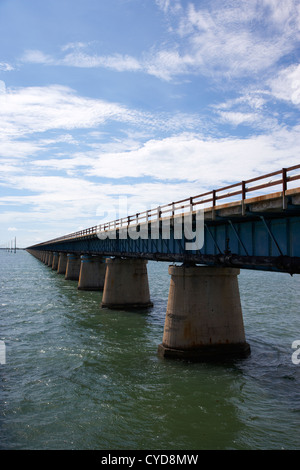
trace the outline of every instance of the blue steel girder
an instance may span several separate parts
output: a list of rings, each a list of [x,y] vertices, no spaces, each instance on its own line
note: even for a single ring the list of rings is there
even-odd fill
[[[248,209],[243,214],[222,216],[217,210],[205,217],[204,230],[204,243],[201,249],[190,251],[185,249],[186,238],[176,239],[174,235],[174,226],[171,222],[170,231],[170,239],[162,238],[162,221],[160,220],[158,239],[152,239],[150,235],[150,222],[148,228],[148,238],[144,239],[139,237],[135,240],[128,237],[122,240],[117,229],[115,239],[107,238],[101,241],[95,233],[68,239],[43,243],[29,248],[32,249],[83,254],[96,254],[106,256],[141,258],[150,260],[191,263],[235,267],[243,269],[257,269],[295,273],[300,273],[300,207],[287,205],[286,209],[277,211],[253,212]],[[195,229],[196,222],[194,214],[193,219],[193,226]]]

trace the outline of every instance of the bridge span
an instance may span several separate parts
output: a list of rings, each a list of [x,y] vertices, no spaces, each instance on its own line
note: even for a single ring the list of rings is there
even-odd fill
[[[163,340],[158,349],[160,355],[167,357],[178,357],[196,360],[247,355],[251,351],[245,337],[237,277],[240,269],[255,269],[300,275],[300,188],[298,184],[300,177],[300,164],[290,167],[152,209],[69,234],[28,247],[27,251],[64,276],[68,280],[78,280],[78,289],[103,290],[102,308],[151,308],[151,304],[147,273],[147,260],[178,262],[180,266],[168,266],[171,277]]]

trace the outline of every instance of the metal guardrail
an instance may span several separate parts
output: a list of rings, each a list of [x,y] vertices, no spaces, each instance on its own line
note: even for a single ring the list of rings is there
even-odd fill
[[[191,197],[167,204],[155,208],[118,219],[65,235],[48,241],[50,243],[72,239],[113,229],[118,229],[127,227],[131,224],[138,224],[150,222],[161,218],[167,216],[171,217],[177,215],[180,210],[182,214],[187,208],[189,212],[197,210],[196,206],[205,205],[216,210],[218,201],[238,196],[242,196],[234,202],[239,201],[243,203],[247,200],[247,194],[256,191],[258,191],[275,186],[279,186],[283,196],[288,188],[288,183],[295,181],[300,179],[300,174],[291,174],[300,168],[300,164],[270,173],[213,190]],[[277,179],[266,182],[262,182],[273,177]],[[261,184],[255,185],[258,181]],[[44,244],[41,243],[36,246]]]

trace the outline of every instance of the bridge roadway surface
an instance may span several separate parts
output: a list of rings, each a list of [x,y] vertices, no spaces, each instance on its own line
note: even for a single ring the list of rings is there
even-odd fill
[[[292,167],[229,186],[148,211],[98,226],[93,227],[28,247],[28,250],[97,255],[113,257],[140,258],[150,260],[176,262],[182,262],[186,264],[197,264],[285,272],[292,274],[300,273],[300,187],[288,188],[288,184],[300,179],[300,175],[295,175],[295,171],[300,169],[300,164]],[[196,230],[197,215],[200,209],[203,216],[203,245],[198,249],[190,250],[186,248],[186,242],[192,241],[184,235],[184,218],[180,215],[188,212],[192,218],[193,230]],[[248,192],[276,186],[280,186],[279,191],[250,198],[246,198]],[[122,237],[121,233],[128,229],[138,232],[143,227],[148,237]],[[235,197],[240,194],[240,199],[223,204],[217,202],[222,199]],[[151,224],[158,228],[157,237],[151,237]],[[169,237],[163,236],[163,227],[170,226]],[[178,221],[182,226],[182,236],[178,237]],[[264,182],[271,177],[276,177],[270,182]],[[260,184],[255,186],[256,181]],[[176,214],[179,210],[181,214]],[[105,239],[100,238],[104,235]]]

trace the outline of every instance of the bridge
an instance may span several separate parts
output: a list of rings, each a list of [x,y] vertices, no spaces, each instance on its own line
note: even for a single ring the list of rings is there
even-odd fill
[[[75,232],[28,247],[27,251],[70,280],[78,280],[78,289],[103,290],[101,308],[150,308],[151,304],[147,273],[147,260],[182,263],[180,266],[168,266],[171,277],[163,340],[157,351],[163,356],[199,360],[249,355],[250,346],[246,343],[237,278],[241,269],[253,269],[294,274],[300,274],[300,188],[298,184],[300,164],[280,170],[131,215]]]

